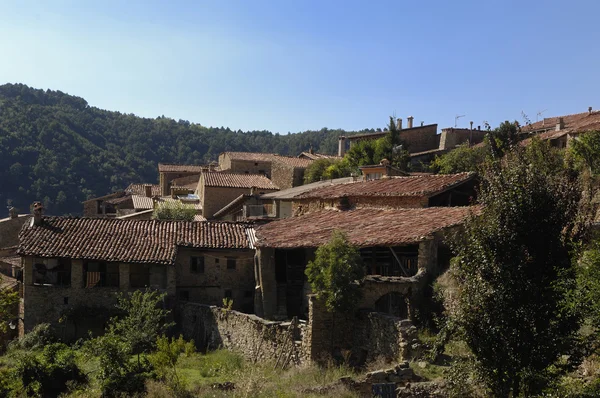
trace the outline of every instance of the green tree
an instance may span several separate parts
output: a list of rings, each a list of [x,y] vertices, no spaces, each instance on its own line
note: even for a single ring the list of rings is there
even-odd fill
[[[9,288],[0,289],[0,333],[6,332],[8,323],[14,320],[16,307],[18,303],[19,299],[18,293]],[[0,285],[3,278],[0,273]]]
[[[336,160],[327,158],[319,159],[312,162],[306,169],[304,175],[304,183],[306,184],[321,181],[323,178],[324,173],[326,169],[334,164]]]
[[[168,329],[175,324],[171,322],[167,322],[167,318],[170,312],[162,307],[167,293],[160,293],[155,290],[147,289],[143,291],[138,290],[125,294],[122,293],[118,294],[116,307],[123,315],[112,318],[109,325],[109,333],[119,336],[124,341],[131,347],[131,351],[135,353],[148,352],[154,348],[156,343],[156,337],[166,333]]]
[[[519,133],[520,129],[517,121],[513,122],[505,121],[498,127],[489,133],[489,142],[492,155],[496,158],[501,158],[517,144],[519,140]]]
[[[192,341],[187,342],[182,337],[169,339],[167,336],[157,337],[157,350],[149,358],[150,362],[153,366],[159,378],[166,382],[175,395],[185,395],[185,386],[184,382],[180,377],[177,370],[177,363],[182,355],[189,356],[195,352],[195,347]]]
[[[179,201],[168,201],[166,202],[158,203],[153,213],[153,218],[161,220],[178,220],[193,221],[196,214],[196,211],[193,205],[183,203]]]
[[[451,174],[463,172],[477,172],[482,168],[489,151],[489,146],[485,145],[486,146],[471,147],[467,144],[463,144],[443,155],[437,156],[431,164],[430,169],[436,173],[445,174]]]
[[[569,151],[575,162],[579,166],[583,169],[586,169],[590,174],[595,176],[600,175],[600,131],[592,131],[581,135],[578,139],[570,140],[570,147]]]
[[[359,282],[364,276],[364,269],[358,249],[349,243],[343,232],[336,230],[328,243],[318,248],[315,255],[315,260],[309,262],[305,272],[312,289],[318,298],[323,300],[329,312],[348,312],[354,309],[360,297],[360,289]]]
[[[544,162],[555,156],[547,144],[539,144],[530,149],[517,148],[503,159],[490,164],[485,168],[479,198],[483,207],[479,216],[474,216],[467,221],[462,232],[454,237],[453,248],[457,256],[452,263],[452,272],[458,284],[457,305],[450,315],[447,327],[454,330],[466,343],[475,357],[477,372],[493,396],[503,397],[524,395],[529,396],[540,392],[550,381],[552,367],[576,345],[576,336],[580,323],[580,315],[574,306],[569,305],[575,286],[575,274],[570,255],[574,240],[580,231],[577,224],[578,204],[581,194],[580,185],[563,165],[559,171],[557,162],[549,168]]]

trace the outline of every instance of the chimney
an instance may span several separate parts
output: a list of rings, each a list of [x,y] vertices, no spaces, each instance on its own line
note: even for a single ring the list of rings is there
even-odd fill
[[[14,219],[18,217],[18,212],[16,208],[11,206],[9,209],[9,217],[10,219]]]
[[[592,109],[594,109],[590,106],[589,108],[588,106],[588,112],[591,116],[592,112]]]
[[[314,154],[314,151],[312,145],[310,145],[309,150],[309,154]]]
[[[42,224],[43,222],[43,214],[44,208],[42,203],[40,202],[34,202],[33,207],[32,205],[33,219],[33,225],[38,226]]]
[[[398,130],[402,130],[402,120],[403,119],[399,118],[397,120],[397,128]]]
[[[424,125],[424,121],[421,121],[421,122],[420,126],[423,127]]]
[[[562,117],[559,117],[558,121],[555,128],[556,131],[559,131],[564,128],[564,121]]]
[[[478,132],[479,131],[481,130],[481,126],[479,124],[477,127]]]
[[[346,137],[344,136],[339,136],[338,141],[338,156],[340,157],[344,157],[346,150]]]
[[[151,198],[152,196],[152,185],[147,185],[149,184],[145,185],[144,184],[145,195],[146,197]]]
[[[410,116],[406,119],[408,120],[408,124],[407,128],[413,128],[413,121],[414,117]]]
[[[470,121],[470,129],[473,130],[473,121]]]

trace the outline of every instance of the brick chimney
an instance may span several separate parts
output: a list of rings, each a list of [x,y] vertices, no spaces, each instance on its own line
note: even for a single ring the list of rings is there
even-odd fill
[[[9,217],[10,219],[14,219],[18,217],[18,212],[16,208],[11,206],[9,209]]]
[[[145,195],[146,197],[151,198],[152,196],[152,185],[147,185],[149,184],[145,185],[144,184]]]
[[[402,120],[403,119],[399,118],[397,120],[397,128],[398,130],[402,130]]]
[[[592,109],[594,109],[590,106],[589,108],[588,106],[588,112],[591,116],[592,112]]]
[[[559,117],[558,121],[555,128],[556,131],[559,131],[564,128],[564,121],[562,117]]]
[[[42,203],[40,202],[35,202],[32,206],[33,218],[33,225],[40,226],[43,222],[43,216],[44,208]]]
[[[408,124],[407,128],[413,128],[413,123],[414,117],[412,116],[410,116],[406,119],[408,120]]]

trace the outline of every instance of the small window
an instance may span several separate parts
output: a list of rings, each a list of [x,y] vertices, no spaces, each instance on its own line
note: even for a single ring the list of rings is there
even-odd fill
[[[191,257],[190,260],[190,272],[195,273],[204,273],[205,265],[205,258],[203,257]]]
[[[233,297],[232,290],[230,289],[226,289],[224,292],[224,298],[232,299],[231,298]]]
[[[255,161],[254,166],[258,166],[258,163],[256,162]]]
[[[68,305],[69,303],[69,297],[63,297],[63,303],[64,305]]]
[[[219,258],[215,258],[214,261],[215,264],[219,264]]]
[[[145,264],[130,264],[130,286],[134,288],[139,288],[146,287],[150,285],[150,267]]]
[[[236,259],[234,258],[228,258],[227,261],[227,269],[230,270],[235,270],[236,268]]]
[[[179,299],[182,301],[189,301],[189,291],[185,290],[183,290],[179,292]]]

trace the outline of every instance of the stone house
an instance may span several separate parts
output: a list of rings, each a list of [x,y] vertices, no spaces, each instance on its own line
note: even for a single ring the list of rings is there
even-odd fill
[[[256,227],[257,269],[257,292],[255,310],[260,316],[269,319],[285,319],[294,316],[305,318],[308,310],[308,297],[310,290],[304,271],[308,262],[314,259],[316,249],[329,241],[333,231],[337,229],[345,232],[350,242],[359,248],[368,277],[363,281],[364,295],[360,307],[401,317],[415,317],[423,301],[425,287],[449,264],[450,252],[443,240],[445,231],[461,224],[466,218],[478,211],[478,207],[431,207],[427,208],[400,208],[392,209],[358,208],[351,210],[326,209],[269,223]]]
[[[564,148],[568,147],[571,140],[586,132],[600,130],[600,111],[594,111],[592,107],[589,107],[587,112],[548,118],[542,120],[528,125],[521,129],[521,133],[525,135],[532,136],[536,135],[542,140],[546,140],[550,141],[552,146],[559,148]],[[525,145],[529,140],[524,141]]]
[[[206,172],[201,175],[198,185],[197,194],[201,204],[203,215],[206,219],[211,219],[215,213],[241,195],[246,194],[263,194],[280,190],[273,182],[264,175],[252,174],[240,174],[225,172]]]
[[[292,212],[295,216],[329,208],[386,208],[393,209],[440,206],[465,206],[471,204],[476,197],[476,189],[477,180],[475,173],[460,173],[448,175],[418,175],[403,177],[393,177],[382,179],[366,181],[357,181],[344,184],[326,186],[296,195],[292,203]]]
[[[23,274],[20,333],[31,330],[37,323],[48,322],[67,339],[87,334],[87,330],[100,331],[106,318],[115,302],[115,293],[150,287],[168,293],[165,305],[172,307],[177,300],[193,301],[198,300],[211,304],[220,304],[224,297],[232,297],[234,309],[252,311],[253,299],[247,295],[254,290],[253,267],[253,232],[247,224],[176,221],[101,219],[58,217],[43,217],[39,210],[21,232],[18,253],[22,258]],[[61,316],[67,322],[58,323]]]
[[[89,199],[83,202],[84,206],[83,213],[84,217],[118,217],[153,208],[147,206],[148,202],[140,201],[140,197],[152,198],[160,195],[160,187],[155,184],[130,184],[124,191],[120,191],[100,197]],[[145,203],[145,206],[139,207],[140,203]],[[134,197],[139,197],[136,201]]]
[[[315,153],[311,147],[308,152],[303,152],[297,157],[300,158],[312,160],[327,159],[335,160],[339,160],[342,158],[341,157],[334,155],[329,155],[325,154]]]
[[[263,175],[270,179],[281,189],[285,189],[304,184],[303,183],[305,169],[311,164],[313,160],[303,157],[292,157],[266,153],[238,152],[224,152],[219,155],[219,165],[218,170],[224,172],[240,174],[256,174]]]
[[[123,198],[129,196],[123,191],[119,191],[110,194],[94,198],[89,199],[83,202],[83,213],[84,217],[116,217],[117,213],[117,209],[114,204],[110,202],[110,200]]]
[[[179,179],[185,177],[192,177],[197,178],[207,166],[197,165],[189,165],[169,164],[159,163],[158,167],[159,175],[160,196],[167,196],[171,195],[171,184],[174,179]]]

